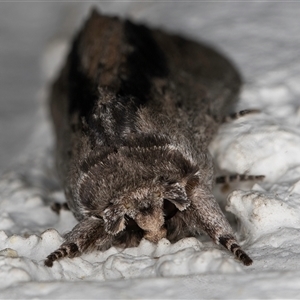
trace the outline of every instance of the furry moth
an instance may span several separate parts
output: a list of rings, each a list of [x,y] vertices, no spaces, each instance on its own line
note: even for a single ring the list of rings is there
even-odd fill
[[[253,261],[239,246],[228,222],[219,207],[212,193],[212,187],[214,179],[213,163],[208,151],[208,145],[214,136],[220,124],[235,103],[241,84],[240,75],[228,60],[211,48],[183,38],[112,17],[104,16],[94,10],[74,39],[68,58],[59,76],[52,86],[50,101],[57,142],[57,167],[69,207],[79,222],[65,237],[65,242],[45,259],[45,265],[51,267],[54,261],[67,257],[71,258],[92,250],[104,250],[112,246],[137,246],[143,237],[154,243],[165,237],[173,243],[184,237],[199,235],[204,230],[215,243],[222,245],[234,254],[244,265],[250,265]]]

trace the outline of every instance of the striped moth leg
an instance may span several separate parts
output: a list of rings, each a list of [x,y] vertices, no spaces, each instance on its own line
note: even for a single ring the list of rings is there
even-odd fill
[[[232,175],[227,175],[219,176],[215,178],[215,182],[216,184],[221,186],[221,189],[220,189],[222,193],[229,193],[232,188],[231,183],[251,182],[261,181],[264,180],[265,176],[263,175],[255,175],[237,174],[230,174]]]
[[[195,228],[199,227],[199,230],[204,230],[212,239],[216,244],[220,244],[233,253],[236,258],[241,261],[244,265],[248,266],[252,264],[252,260],[241,248],[235,238],[232,229],[211,192],[208,188],[196,187],[193,191],[190,197],[192,201],[191,206],[187,208],[188,217],[186,221],[189,226],[193,226]]]
[[[64,203],[54,202],[51,206],[51,208],[55,213],[60,214],[60,211],[63,210],[70,210],[68,205],[65,201]]]
[[[92,217],[84,219],[77,224],[65,237],[65,242],[55,251],[48,255],[44,263],[46,266],[51,267],[53,266],[53,262],[61,259],[65,257],[72,258],[80,255],[84,252],[91,251],[95,249],[100,248],[104,245],[110,240],[108,235],[105,231],[103,221],[104,220]]]
[[[242,110],[238,112],[233,113],[224,117],[222,121],[224,123],[228,122],[241,118],[250,114],[254,114],[262,112],[261,111],[257,109],[245,109],[247,110]]]
[[[266,177],[263,175],[255,175],[237,174],[233,174],[231,175],[225,175],[216,177],[215,182],[217,184],[228,184],[232,182],[236,182],[253,181],[260,181],[264,179]]]

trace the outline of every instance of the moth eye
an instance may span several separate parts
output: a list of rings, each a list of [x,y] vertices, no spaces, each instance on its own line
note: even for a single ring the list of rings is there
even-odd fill
[[[142,230],[138,225],[135,220],[130,217],[127,215],[125,215],[126,225],[126,230],[129,231],[142,231]]]
[[[163,206],[164,213],[165,219],[166,220],[171,219],[178,211],[178,209],[173,203],[166,199],[164,199]]]

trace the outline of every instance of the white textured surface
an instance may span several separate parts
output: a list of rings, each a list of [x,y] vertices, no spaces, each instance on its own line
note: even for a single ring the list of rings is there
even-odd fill
[[[238,218],[237,235],[244,243],[244,247],[254,260],[252,267],[245,267],[235,261],[231,255],[207,239],[184,239],[173,245],[164,239],[156,246],[144,240],[139,247],[122,251],[112,248],[105,252],[93,253],[55,263],[52,269],[43,266],[43,259],[62,242],[62,235],[73,227],[76,221],[69,211],[58,216],[50,210],[48,205],[52,200],[63,201],[63,195],[59,190],[51,167],[52,161],[51,146],[52,140],[43,102],[45,91],[38,92],[39,106],[34,100],[34,91],[38,91],[40,82],[36,60],[46,40],[55,32],[59,32],[58,37],[53,38],[45,52],[42,66],[48,79],[55,71],[54,66],[66,46],[66,36],[89,10],[89,4],[27,3],[12,4],[0,3],[0,22],[2,26],[4,47],[0,49],[1,79],[1,109],[11,114],[0,119],[1,134],[4,138],[1,144],[0,168],[11,166],[0,180],[0,298],[68,298],[72,299],[85,298],[175,298],[300,298],[300,160],[299,156],[300,140],[300,97],[299,28],[300,4],[293,2],[262,3],[256,2],[213,3],[173,2],[145,2],[116,2],[99,4],[102,11],[130,17],[153,26],[160,26],[168,30],[211,43],[221,49],[236,63],[245,79],[245,83],[238,109],[259,108],[263,112],[237,120],[222,127],[219,135],[211,145],[211,149],[221,169],[233,172],[267,175],[265,181],[255,184],[252,190],[238,190],[231,194],[227,202],[227,209]],[[26,40],[27,35],[35,41],[22,48],[19,43]]]

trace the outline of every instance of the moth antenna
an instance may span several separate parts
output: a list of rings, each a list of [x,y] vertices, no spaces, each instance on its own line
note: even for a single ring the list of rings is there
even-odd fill
[[[252,264],[253,262],[251,258],[245,253],[237,243],[236,239],[231,235],[227,235],[219,237],[218,242],[231,252],[232,252],[237,259],[241,261],[244,265],[248,266]]]
[[[240,118],[250,114],[260,113],[261,111],[258,109],[245,109],[247,110],[242,110],[238,112],[233,113],[224,117],[222,122],[224,123],[228,122],[233,121]]]
[[[256,180],[262,180],[266,177],[263,175],[248,175],[238,174],[234,174],[232,175],[228,175],[220,176],[216,177],[215,182],[217,184],[227,184],[233,182],[253,181]]]

